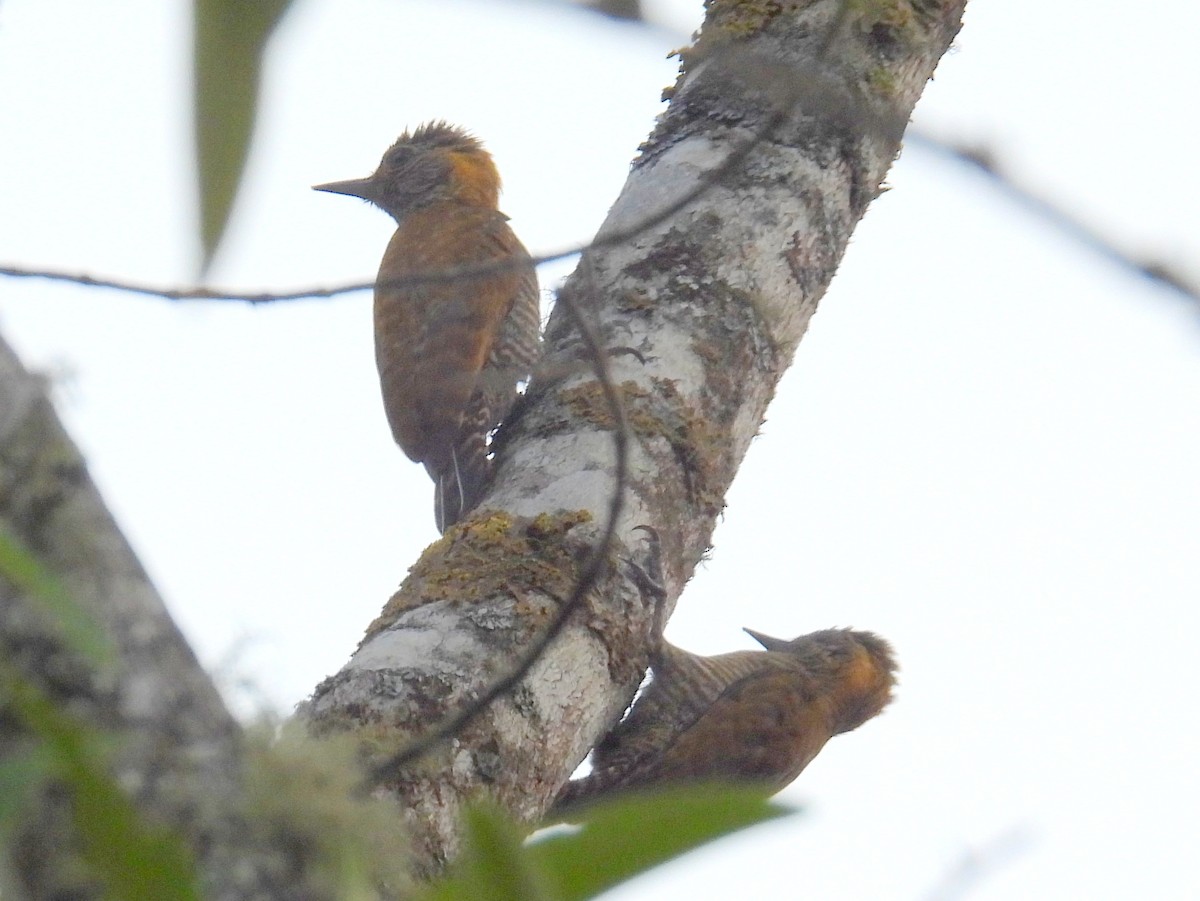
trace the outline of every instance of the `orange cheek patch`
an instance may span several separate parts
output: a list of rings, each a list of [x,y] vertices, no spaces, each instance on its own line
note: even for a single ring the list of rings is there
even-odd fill
[[[452,152],[449,154],[452,172],[450,183],[454,185],[459,199],[467,202],[480,204],[494,209],[498,206],[500,181],[497,169],[489,156],[479,153]]]

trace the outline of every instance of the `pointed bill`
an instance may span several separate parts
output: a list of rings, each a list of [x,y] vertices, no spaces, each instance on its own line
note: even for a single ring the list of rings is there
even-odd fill
[[[789,649],[791,643],[786,640],[777,638],[761,633],[749,628],[742,629],[763,646],[766,650],[785,651]]]
[[[375,184],[372,178],[364,178],[327,183],[313,186],[313,190],[359,197],[371,201],[375,195]]]

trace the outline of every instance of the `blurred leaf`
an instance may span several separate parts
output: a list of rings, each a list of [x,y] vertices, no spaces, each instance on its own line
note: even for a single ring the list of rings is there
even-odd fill
[[[98,668],[110,665],[115,661],[115,653],[102,628],[93,620],[85,609],[71,599],[57,577],[45,569],[41,564],[8,529],[6,524],[0,523],[0,576],[6,579],[20,592],[26,595],[54,623],[59,634],[69,649],[76,653]]]
[[[255,122],[263,47],[291,0],[193,0],[193,125],[201,217],[202,273],[209,267],[223,235],[242,175]]]
[[[639,0],[585,0],[582,5],[588,8],[613,18],[634,21],[643,21],[645,17]]]
[[[491,806],[476,805],[467,810],[462,851],[451,876],[433,885],[423,901],[550,901],[554,897],[546,892],[547,879],[532,862],[527,851],[522,845],[523,831],[515,825],[500,811]]]
[[[15,753],[0,762],[0,840],[6,839],[8,828],[16,819],[26,801],[50,772],[52,760],[44,748],[37,748],[24,753]]]
[[[760,790],[725,784],[701,784],[644,793],[630,794],[580,810],[578,830],[572,833],[551,835],[534,841],[527,848],[527,856],[538,864],[557,888],[557,897],[563,901],[591,898],[619,883],[729,833],[792,813],[793,809],[769,802]]]
[[[130,901],[193,901],[198,900],[190,854],[180,839],[164,829],[151,827],[142,822],[139,814],[105,766],[106,756],[101,739],[93,731],[64,711],[6,660],[0,660],[0,693],[17,717],[40,742],[46,753],[49,769],[69,789],[74,824],[82,841],[84,859],[105,882],[105,897]]]

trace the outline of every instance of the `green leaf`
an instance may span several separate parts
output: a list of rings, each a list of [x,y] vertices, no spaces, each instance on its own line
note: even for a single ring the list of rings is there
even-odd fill
[[[434,885],[424,901],[550,901],[557,898],[546,891],[547,880],[531,860],[528,851],[522,846],[523,832],[500,811],[489,805],[475,805],[467,810],[462,852],[450,877]]]
[[[591,898],[617,884],[726,834],[789,814],[794,810],[768,801],[761,790],[725,784],[696,784],[688,786],[627,795],[580,810],[580,828],[571,834],[554,834],[534,841],[527,848],[527,856],[546,872],[562,901]]]
[[[0,660],[0,694],[31,734],[40,740],[46,768],[69,789],[74,825],[82,841],[82,856],[105,883],[105,898],[128,901],[194,901],[198,899],[190,854],[180,839],[164,829],[142,823],[139,813],[104,766],[107,757],[101,740],[93,731],[64,711],[6,660]]]
[[[93,620],[85,609],[71,599],[59,579],[41,565],[34,555],[25,548],[17,537],[8,530],[6,524],[0,523],[0,575],[31,600],[47,618],[53,621],[59,635],[70,649],[98,668],[103,668],[115,663],[116,655],[102,628]]]
[[[193,122],[201,219],[202,273],[208,268],[220,244],[242,176],[255,123],[263,49],[269,37],[292,0],[193,0]]]
[[[46,778],[57,778],[68,791],[75,828],[81,838],[82,856],[105,882],[105,898],[151,901],[191,901],[196,898],[190,854],[179,838],[164,829],[147,826],[105,765],[109,756],[102,736],[63,708],[6,658],[0,658],[0,706],[26,728],[28,748],[8,758],[0,769],[0,828],[17,826],[24,803]],[[0,524],[0,576],[28,598],[52,623],[68,649],[99,670],[116,663],[116,654],[102,628],[69,596],[64,586],[4,524]]]
[[[15,753],[0,762],[0,842],[6,838],[10,826],[15,823],[26,801],[50,773],[52,761],[45,749],[39,747],[24,753]]]

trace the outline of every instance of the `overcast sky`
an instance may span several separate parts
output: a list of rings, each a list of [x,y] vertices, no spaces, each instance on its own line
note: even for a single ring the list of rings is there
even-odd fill
[[[742,625],[787,637],[835,625],[873,629],[893,641],[903,666],[897,701],[881,718],[838,740],[782,796],[807,814],[749,832],[608,896],[625,901],[751,896],[815,899],[930,899],[966,854],[991,849],[971,899],[1200,897],[1194,857],[1200,833],[1195,649],[1200,589],[1200,310],[1090,254],[993,192],[979,177],[912,146],[865,218],[737,479],[710,558],[685,591],[667,637],[703,654],[753,646]],[[216,302],[181,305],[71,286],[0,280],[0,328],[29,365],[53,374],[59,407],[107,499],[192,642],[240,706],[286,710],[340,665],[434,532],[429,479],[391,444],[377,394],[367,294],[258,308]],[[550,3],[300,0],[270,44],[261,128],[228,243],[213,272],[219,284],[259,291],[371,278],[393,225],[366,205],[310,191],[310,184],[368,174],[400,130],[437,116],[469,127],[494,151],[506,183],[502,205],[529,248],[543,252],[588,239],[602,220],[676,70],[665,56],[700,21],[700,3],[656,4],[661,30],[622,26]],[[179,0],[6,0],[0,4],[0,261],[180,286],[195,276],[188,112],[188,8]],[[1183,0],[1136,7],[1104,0],[972,2],[963,31],[915,115],[925,129],[988,142],[1021,177],[1125,243],[1200,272],[1200,191],[1196,179],[1199,7]],[[544,303],[570,264],[543,268]]]

